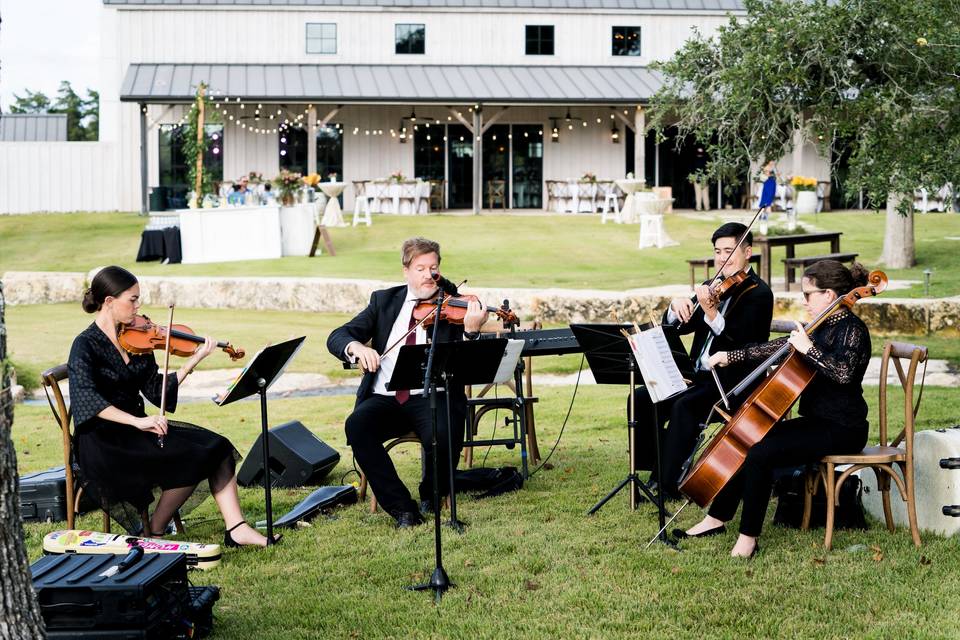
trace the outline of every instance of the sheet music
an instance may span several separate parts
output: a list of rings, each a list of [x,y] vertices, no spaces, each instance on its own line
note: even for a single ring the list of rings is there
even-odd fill
[[[651,399],[654,403],[659,402],[685,390],[687,386],[683,379],[675,361],[670,347],[662,328],[658,326],[631,335],[628,341]]]
[[[522,350],[525,345],[525,340],[508,339],[507,344],[493,382],[499,384],[513,380],[514,373]]]

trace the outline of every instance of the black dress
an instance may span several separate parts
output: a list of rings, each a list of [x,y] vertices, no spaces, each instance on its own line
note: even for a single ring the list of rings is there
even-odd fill
[[[145,417],[143,396],[156,406],[160,405],[162,376],[153,354],[130,355],[128,365],[104,332],[94,322],[74,340],[68,361],[71,408],[75,425],[73,460],[85,492],[101,505],[130,533],[140,529],[140,512],[147,508],[162,490],[201,485],[180,511],[185,513],[200,503],[209,492],[204,481],[212,476],[226,460],[233,468],[239,457],[229,440],[211,431],[189,423],[168,421],[169,429],[161,449],[156,434],[98,417],[99,412],[111,406],[138,417]],[[171,372],[167,379],[166,410],[171,413],[176,409],[178,385],[176,374]]]
[[[798,410],[799,417],[777,423],[764,438],[749,450],[740,472],[730,480],[715,498],[709,509],[710,515],[724,521],[732,519],[741,500],[743,504],[739,533],[754,537],[760,535],[771,492],[775,468],[803,465],[816,462],[826,455],[859,453],[865,445],[868,437],[868,408],[863,396],[862,382],[871,356],[871,342],[868,329],[858,317],[849,311],[841,310],[824,321],[810,336],[813,345],[802,358],[815,367],[817,374],[800,395]],[[785,336],[774,341],[728,352],[730,363],[759,362],[772,355],[789,339]]]

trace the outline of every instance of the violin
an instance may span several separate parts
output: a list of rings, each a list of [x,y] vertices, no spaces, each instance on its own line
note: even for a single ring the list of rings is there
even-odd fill
[[[469,301],[480,301],[476,295],[463,294],[453,297],[448,297],[443,300],[440,313],[440,319],[452,324],[463,324]],[[434,320],[436,309],[436,297],[431,299],[419,301],[412,311],[413,318],[418,322],[422,322],[423,326],[431,326]],[[506,299],[501,307],[482,306],[486,312],[496,314],[505,324],[518,325],[519,320],[513,311],[509,309]]]
[[[158,350],[167,350],[168,331],[166,327],[155,324],[147,316],[136,315],[132,323],[121,326],[118,336],[119,343],[126,351],[132,354],[143,354]],[[176,356],[187,357],[196,352],[200,345],[204,344],[205,338],[197,335],[187,326],[180,324],[172,324],[169,333],[169,352]],[[226,352],[233,361],[245,357],[245,351],[241,349],[236,349],[227,342],[218,342],[216,346]]]
[[[726,423],[715,435],[679,486],[681,492],[701,507],[706,507],[740,469],[750,448],[764,437],[777,422],[787,413],[816,374],[815,370],[788,342],[768,358],[732,390],[731,395],[739,395],[785,354],[789,352],[786,360],[758,386],[732,417],[724,415],[716,405],[713,410],[726,419]],[[851,308],[858,300],[877,295],[886,289],[888,281],[883,271],[872,271],[868,277],[868,285],[856,288],[836,300],[805,327],[806,334],[810,333],[841,305]]]

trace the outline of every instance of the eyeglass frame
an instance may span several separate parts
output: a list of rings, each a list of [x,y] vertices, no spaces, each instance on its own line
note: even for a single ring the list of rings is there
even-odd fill
[[[801,291],[804,297],[804,301],[809,302],[809,296],[813,294],[823,292],[830,291],[830,289],[817,288],[812,290],[806,291]]]

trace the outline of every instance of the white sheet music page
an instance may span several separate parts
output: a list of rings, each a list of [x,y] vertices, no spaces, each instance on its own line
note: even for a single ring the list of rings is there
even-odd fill
[[[643,379],[653,402],[660,402],[688,388],[675,362],[668,342],[662,328],[658,326],[631,335],[629,341]]]

